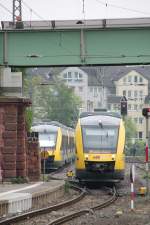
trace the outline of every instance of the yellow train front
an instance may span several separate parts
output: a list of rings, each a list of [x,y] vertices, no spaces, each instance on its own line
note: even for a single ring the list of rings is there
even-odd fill
[[[32,131],[34,131],[38,132],[39,136],[39,142],[41,154],[41,170],[47,173],[64,165],[73,161],[75,157],[74,146],[74,130],[61,124],[57,122],[52,122],[48,124],[44,124],[44,123],[36,125],[32,127]]]
[[[81,114],[77,124],[75,133],[76,155],[76,177],[79,181],[84,182],[116,182],[124,179],[124,175],[125,163],[124,158],[125,136],[125,131],[124,124],[120,116],[117,114],[105,112],[98,112],[88,113],[89,112]]]

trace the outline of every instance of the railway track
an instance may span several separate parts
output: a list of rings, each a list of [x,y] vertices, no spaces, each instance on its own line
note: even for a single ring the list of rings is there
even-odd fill
[[[126,163],[137,163],[144,164],[145,163],[145,159],[144,156],[126,156],[125,159]]]
[[[22,221],[24,225],[24,221],[26,221],[27,224],[30,224],[30,219],[34,219],[36,222],[36,217],[38,221],[39,216],[43,215],[46,218],[44,215],[45,214],[59,210],[64,209],[64,207],[67,207],[76,203],[79,204],[78,202],[86,195],[86,190],[75,186],[71,186],[76,190],[78,190],[80,194],[79,193],[78,197],[71,199],[73,200],[68,201],[49,207],[43,209],[37,210],[14,217],[1,221],[0,220],[0,224],[7,225],[19,223],[18,224]],[[62,224],[73,219],[81,216],[88,213],[88,214],[95,211],[106,207],[112,204],[118,197],[117,192],[115,186],[113,189],[112,195],[102,203],[98,204],[95,203],[94,206],[90,207],[87,208],[87,206],[81,210],[77,210],[74,212],[67,214],[69,215],[61,216],[61,218],[59,214],[59,218],[52,220],[54,221],[48,222],[46,222],[46,220],[48,221],[50,219],[45,219],[45,225],[53,225]],[[80,205],[76,208],[78,209],[80,206]],[[68,213],[67,209],[66,212]],[[38,224],[38,222],[37,223],[34,224]]]
[[[86,190],[82,188],[75,186],[71,185],[70,187],[74,189],[79,192],[79,194],[78,196],[73,198],[70,200],[60,203],[56,205],[44,208],[37,210],[32,211],[27,213],[25,213],[21,215],[16,216],[0,221],[0,225],[4,225],[15,224],[17,222],[24,220],[28,220],[33,217],[34,217],[51,212],[62,208],[63,207],[65,207],[73,204],[81,200],[86,194]]]
[[[69,221],[73,219],[81,216],[87,213],[90,213],[92,210],[92,212],[96,210],[102,209],[110,205],[115,201],[116,201],[118,197],[117,192],[115,187],[113,187],[113,195],[108,199],[104,202],[96,205],[87,209],[83,209],[78,211],[65,216],[59,218],[52,221],[52,222],[45,224],[46,225],[59,225]]]
[[[70,170],[74,170],[73,167],[73,165],[72,164],[68,164],[64,166],[59,168],[56,170],[50,173],[49,172],[48,179],[51,180],[66,180],[67,179],[66,172],[66,171]]]

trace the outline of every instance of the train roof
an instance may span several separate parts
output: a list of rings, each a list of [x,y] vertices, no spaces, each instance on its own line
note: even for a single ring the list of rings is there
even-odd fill
[[[33,124],[32,128],[31,126],[31,131],[36,132],[44,132],[55,131],[59,130],[57,129],[60,128],[65,131],[65,130],[72,131],[73,133],[74,129],[66,126],[56,121],[51,121],[49,122],[40,122],[37,124]]]
[[[92,116],[100,116],[98,115],[105,116],[109,116],[119,118],[121,118],[121,115],[119,113],[115,112],[101,111],[97,112],[84,112],[80,114],[80,118],[82,118]]]
[[[47,124],[37,124],[39,125],[35,125],[31,127],[31,131],[34,132],[45,132],[46,133],[52,131],[53,132],[57,132],[59,128],[59,127],[53,125]]]
[[[95,114],[88,116],[87,116],[80,118],[80,124],[83,126],[101,126],[99,127],[108,126],[119,126],[120,124],[120,123],[121,118],[119,117],[115,117],[110,115],[112,114],[107,115],[109,114],[106,115],[102,114],[97,114],[97,112],[95,116]]]

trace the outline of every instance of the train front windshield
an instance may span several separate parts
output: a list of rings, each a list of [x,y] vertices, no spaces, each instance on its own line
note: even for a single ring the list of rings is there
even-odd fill
[[[92,151],[99,153],[115,153],[116,151],[117,142],[118,136],[118,127],[102,127],[104,128],[98,127],[82,127],[83,137],[83,141],[84,151],[87,152],[94,152]]]
[[[40,147],[44,147],[51,148],[53,149],[56,145],[56,143],[57,133],[39,133],[39,139]]]

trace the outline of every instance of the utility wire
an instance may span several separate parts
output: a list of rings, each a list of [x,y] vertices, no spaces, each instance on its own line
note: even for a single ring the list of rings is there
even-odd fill
[[[31,13],[31,11],[38,17],[43,20],[46,20],[41,16],[34,10],[24,1],[22,1],[23,5],[27,7],[30,11]]]
[[[0,6],[6,10],[7,12],[13,16],[13,12],[6,7],[1,3],[0,2]]]
[[[1,3],[0,2],[0,6],[4,9],[10,14],[12,15],[12,12],[6,7]]]
[[[125,7],[120,6],[118,5],[112,4],[105,2],[104,2],[100,0],[96,0],[97,2],[101,4],[106,6],[106,7],[110,6],[111,7],[117,8],[128,11],[132,12],[141,13],[139,14],[149,15],[150,17],[150,12],[146,12],[138,10]]]

